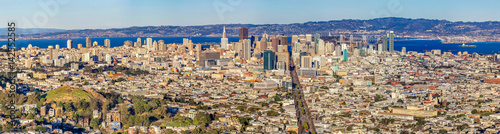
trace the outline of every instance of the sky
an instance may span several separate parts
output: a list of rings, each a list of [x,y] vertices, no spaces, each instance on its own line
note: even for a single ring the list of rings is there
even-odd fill
[[[370,19],[384,17],[394,17],[436,19],[454,21],[499,21],[500,1],[496,0],[473,1],[469,0],[313,0],[309,1],[305,0],[2,0],[2,8],[0,8],[0,22],[16,22],[16,28],[47,28],[70,29],[97,29],[120,28],[136,26],[155,26],[166,25],[183,26],[217,24],[279,24],[300,23],[312,21],[321,21],[351,19]]]

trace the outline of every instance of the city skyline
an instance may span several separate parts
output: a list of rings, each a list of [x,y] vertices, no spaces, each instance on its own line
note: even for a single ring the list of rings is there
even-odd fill
[[[299,23],[313,21],[321,21],[351,19],[359,19],[363,20],[384,17],[422,18],[455,21],[472,21],[476,22],[489,21],[499,21],[500,17],[490,13],[500,10],[493,6],[500,4],[496,1],[490,1],[481,3],[469,1],[421,1],[399,0],[369,1],[364,2],[354,1],[317,1],[308,3],[295,1],[290,2],[278,1],[226,1],[220,0],[192,2],[176,1],[172,2],[158,1],[139,2],[114,0],[108,1],[91,2],[75,1],[60,1],[50,0],[30,3],[7,2],[8,7],[0,10],[4,12],[16,12],[16,14],[7,14],[0,20],[4,22],[11,21],[17,21],[20,28],[47,28],[70,29],[96,29],[119,28],[138,26],[155,26],[166,25],[185,26],[219,24],[282,24]],[[113,5],[112,9],[106,5]]]

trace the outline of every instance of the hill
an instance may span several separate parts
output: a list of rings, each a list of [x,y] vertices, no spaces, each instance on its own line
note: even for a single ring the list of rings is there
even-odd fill
[[[221,37],[223,28],[225,25],[228,36],[238,36],[238,28],[244,26],[248,28],[250,35],[261,35],[265,33],[272,35],[279,34],[292,35],[296,34],[319,33],[322,35],[327,35],[331,32],[333,34],[348,34],[379,35],[386,30],[395,31],[398,35],[417,36],[487,36],[491,37],[496,36],[500,36],[500,22],[496,21],[478,22],[461,22],[463,21],[454,22],[445,20],[427,19],[414,19],[406,18],[389,17],[385,18],[380,18],[365,20],[350,19],[325,21],[318,21],[301,23],[283,24],[220,24],[210,25],[188,26],[151,26],[107,29],[94,29],[70,30],[58,32],[44,33],[25,35],[22,37],[33,39],[65,39],[91,37],[181,37],[196,36]]]
[[[75,88],[67,86],[63,86],[56,89],[50,91],[45,94],[46,102],[54,101],[57,102],[61,101],[64,102],[71,102],[69,101],[75,102],[80,100],[93,101],[97,100],[101,102],[105,102],[106,100],[101,94],[92,90],[88,89],[83,89]]]

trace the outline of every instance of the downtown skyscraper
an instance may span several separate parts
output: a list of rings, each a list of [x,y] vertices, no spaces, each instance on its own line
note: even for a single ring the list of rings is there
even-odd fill
[[[275,52],[274,52],[271,50],[265,50],[263,55],[264,59],[264,70],[273,70],[275,69],[276,59]]]
[[[239,30],[239,40],[241,41],[245,39],[248,39],[248,28],[246,27],[240,27]]]
[[[226,36],[225,25],[223,29],[223,34],[221,40],[221,48],[223,49],[227,49],[228,42],[228,38]]]
[[[389,52],[393,52],[394,50],[394,32],[392,31],[390,31],[389,36]]]

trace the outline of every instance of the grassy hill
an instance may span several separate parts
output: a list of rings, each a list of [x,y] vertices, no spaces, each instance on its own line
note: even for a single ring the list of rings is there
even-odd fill
[[[55,102],[63,101],[61,102],[76,102],[80,100],[93,101],[98,100],[96,101],[104,102],[107,100],[100,94],[99,93],[89,89],[85,89],[75,88],[67,86],[63,86],[56,89],[50,91],[45,94],[46,102],[56,101]]]

